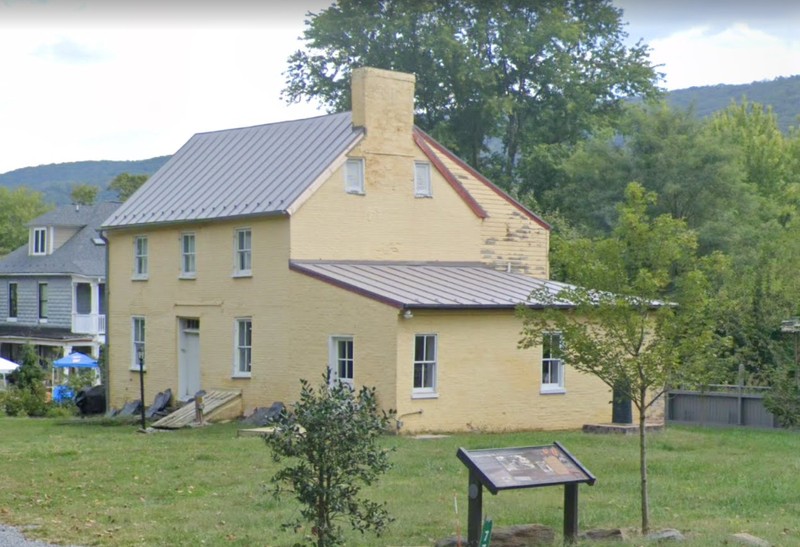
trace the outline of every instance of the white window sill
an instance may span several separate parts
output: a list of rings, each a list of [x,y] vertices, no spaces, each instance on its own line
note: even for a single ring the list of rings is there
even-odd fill
[[[562,387],[548,387],[542,386],[540,390],[540,394],[544,395],[557,394],[566,394],[566,389]]]
[[[39,318],[38,321],[41,324],[46,324],[48,322],[47,318]]]
[[[251,377],[251,373],[236,373],[232,375],[232,379],[250,379]]]
[[[179,279],[182,280],[195,280],[196,278],[196,274],[192,273],[187,273],[179,275]]]
[[[130,372],[139,373],[140,371],[140,369],[137,364],[136,366],[132,366],[129,370]],[[141,369],[141,372],[147,372],[147,368],[145,367]]]
[[[8,317],[7,320],[7,322],[17,322],[18,320],[18,318],[16,317]]]
[[[423,199],[427,198],[431,198],[434,197],[430,194],[415,194],[415,198]]]
[[[438,392],[412,392],[411,397],[413,399],[435,399],[439,397]]]
[[[146,275],[135,275],[130,279],[133,281],[146,281],[148,280],[148,276]]]
[[[348,195],[365,196],[366,192],[365,191],[347,190],[346,192]]]
[[[234,272],[232,275],[233,278],[251,278],[252,276],[252,272],[250,271],[244,271],[240,272]]]

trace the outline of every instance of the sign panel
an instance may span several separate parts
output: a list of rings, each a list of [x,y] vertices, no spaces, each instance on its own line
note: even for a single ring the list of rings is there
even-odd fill
[[[586,469],[562,446],[557,442],[552,445],[529,447],[471,450],[459,449],[457,456],[469,468],[477,473],[483,485],[493,494],[505,489],[522,488],[578,483],[595,483],[595,477]]]

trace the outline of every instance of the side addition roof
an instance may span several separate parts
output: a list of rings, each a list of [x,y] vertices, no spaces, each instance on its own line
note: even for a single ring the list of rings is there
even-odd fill
[[[563,283],[495,270],[479,263],[442,263],[366,262],[290,261],[290,269],[347,290],[401,309],[512,309],[520,304],[535,307],[543,303],[528,301],[533,289],[545,289],[554,294],[570,286]],[[569,302],[563,302],[563,307],[570,307]]]
[[[104,223],[103,228],[115,228],[154,223],[165,223],[256,215],[285,214],[290,206],[324,174],[329,173],[364,134],[364,129],[352,127],[350,112],[307,119],[196,134],[160,169]]]

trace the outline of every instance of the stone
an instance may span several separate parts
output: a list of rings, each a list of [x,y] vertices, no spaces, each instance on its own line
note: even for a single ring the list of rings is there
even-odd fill
[[[549,527],[537,524],[526,524],[495,528],[492,531],[491,542],[491,547],[531,547],[543,545],[552,545],[555,540],[555,533],[553,529]],[[455,547],[459,544],[455,535],[441,540],[436,543],[436,547]],[[461,539],[461,546],[467,545],[467,538],[465,534]]]
[[[627,537],[623,529],[615,528],[613,529],[596,529],[583,532],[579,534],[579,539],[583,540],[600,541],[626,541]]]
[[[666,529],[662,530],[648,534],[645,538],[651,541],[661,542],[664,541],[685,541],[685,537],[678,530],[672,529]]]
[[[747,545],[755,547],[770,547],[771,544],[767,541],[761,538],[752,535],[748,533],[738,533],[731,536],[731,541],[734,543]]]

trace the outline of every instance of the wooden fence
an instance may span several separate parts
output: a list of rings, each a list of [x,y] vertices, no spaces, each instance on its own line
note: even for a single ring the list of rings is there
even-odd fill
[[[738,426],[764,428],[777,428],[781,427],[774,416],[763,405],[763,393],[769,388],[757,388],[738,386],[710,386],[708,391],[671,390],[667,394],[666,418],[668,423],[695,425]]]

